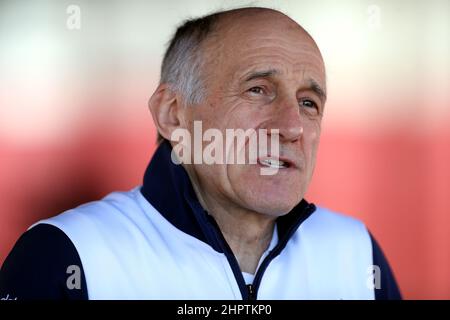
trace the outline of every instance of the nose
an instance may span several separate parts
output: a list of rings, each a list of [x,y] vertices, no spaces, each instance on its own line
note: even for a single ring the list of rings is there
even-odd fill
[[[270,129],[279,129],[279,137],[281,141],[288,142],[294,142],[300,139],[303,133],[303,123],[300,112],[300,109],[298,105],[297,99],[285,99],[280,101],[278,106],[275,109],[274,114],[269,123],[267,123],[267,128],[270,133]]]

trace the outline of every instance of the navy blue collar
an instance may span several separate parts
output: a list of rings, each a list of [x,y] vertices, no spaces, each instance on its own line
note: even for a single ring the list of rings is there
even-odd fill
[[[197,198],[188,175],[183,166],[174,164],[171,159],[171,154],[172,148],[169,142],[165,139],[157,149],[145,173],[141,190],[142,194],[150,204],[154,207],[173,225],[180,230],[210,245],[218,252],[224,252],[228,247],[219,229],[212,216],[207,213],[203,208]],[[291,235],[296,231],[299,226],[315,209],[314,205],[302,200],[291,212],[278,218],[277,223],[279,239],[278,252],[284,247]]]

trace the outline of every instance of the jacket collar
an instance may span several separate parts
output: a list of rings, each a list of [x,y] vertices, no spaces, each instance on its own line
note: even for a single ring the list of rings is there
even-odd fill
[[[171,159],[171,155],[172,147],[168,141],[164,140],[157,149],[145,173],[141,193],[152,206],[159,211],[161,215],[173,225],[180,230],[212,246],[217,252],[224,252],[224,239],[219,230],[219,229],[212,216],[207,213],[203,208],[197,198],[187,172],[182,165],[174,164]],[[279,239],[279,243],[285,245],[290,237],[297,229],[301,223],[315,210],[315,206],[303,199],[292,211],[287,214],[277,218],[277,224]]]

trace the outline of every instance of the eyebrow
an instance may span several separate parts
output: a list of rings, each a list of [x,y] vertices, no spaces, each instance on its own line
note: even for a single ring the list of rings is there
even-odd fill
[[[272,77],[280,73],[278,70],[274,69],[270,69],[266,70],[256,71],[250,73],[245,79],[245,83],[251,81],[255,79]],[[323,102],[325,101],[327,97],[326,92],[318,83],[318,82],[313,79],[310,78],[308,81],[308,85],[309,85],[307,89],[312,91],[316,93]]]
[[[319,96],[322,101],[325,101],[327,97],[325,90],[314,80],[313,79],[309,79],[309,89],[314,92]]]

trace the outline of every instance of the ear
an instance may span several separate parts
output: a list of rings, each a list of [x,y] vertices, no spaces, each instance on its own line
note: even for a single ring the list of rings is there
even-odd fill
[[[174,130],[181,127],[182,121],[182,115],[181,110],[182,106],[176,93],[170,89],[169,85],[164,83],[159,85],[149,100],[148,105],[156,127],[161,136],[170,141],[171,135]]]

